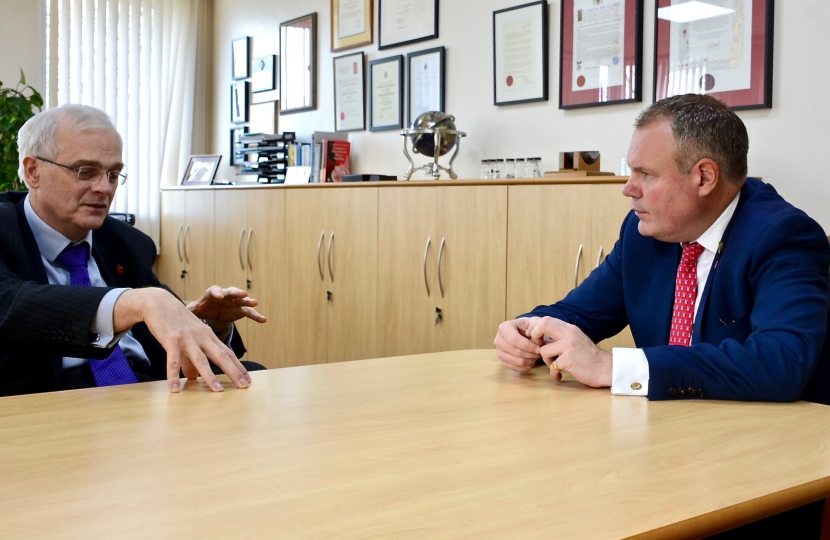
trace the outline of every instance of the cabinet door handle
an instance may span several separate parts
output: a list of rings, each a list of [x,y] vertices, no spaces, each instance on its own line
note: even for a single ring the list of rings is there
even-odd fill
[[[324,280],[324,276],[321,259],[321,250],[324,238],[325,233],[326,232],[322,231],[319,239],[318,246],[317,258],[319,274],[322,282]]]
[[[327,258],[329,274],[333,283],[334,280],[331,258],[333,241],[335,234],[332,230],[330,237],[328,245],[328,249]]]
[[[183,259],[181,247],[181,238],[182,232],[184,225],[180,224],[177,235],[177,250],[178,256],[180,263],[183,262]]]
[[[240,236],[238,242],[238,256],[242,271],[245,271],[245,267],[242,254],[242,243],[244,236],[245,231],[245,227],[241,228]]]
[[[595,268],[597,268],[600,264],[602,261],[603,250],[603,246],[600,246],[599,251],[597,257],[596,264]]]
[[[442,239],[439,250],[437,269],[439,288],[442,299],[444,296],[444,290],[442,280],[442,259],[445,243],[445,237],[442,237]]]
[[[185,260],[188,264],[189,262],[188,244],[190,225],[189,227],[189,223],[185,228],[184,241],[183,239],[184,254]]]
[[[583,250],[583,246],[584,245],[580,244],[578,250],[575,266],[574,283],[574,288],[578,287],[578,274],[580,263],[581,257]]]
[[[427,272],[427,258],[431,243],[431,237],[428,237],[424,253],[423,262],[423,272],[426,289],[427,295],[429,297],[431,293],[428,281]]]
[[[253,227],[249,231],[246,246],[246,256],[248,264],[249,270],[253,272],[251,257],[251,243],[253,231]]]

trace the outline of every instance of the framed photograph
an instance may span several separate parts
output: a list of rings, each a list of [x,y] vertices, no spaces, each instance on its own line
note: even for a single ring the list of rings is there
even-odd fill
[[[317,104],[317,12],[280,24],[280,114],[287,114],[305,111],[316,110]]]
[[[337,52],[373,43],[373,0],[331,0],[331,52]]]
[[[239,146],[241,143],[240,136],[249,132],[249,128],[247,127],[242,127],[232,128],[230,131],[230,164],[233,166],[241,166],[244,159],[244,153]]]
[[[249,99],[251,83],[246,81],[231,84],[231,123],[244,123],[249,121]]]
[[[252,70],[252,92],[256,93],[270,91],[276,89],[276,55],[269,55],[254,59]]]
[[[365,130],[365,89],[364,52],[360,52],[333,58],[334,76],[335,132]]]
[[[403,128],[403,55],[398,55],[392,57],[375,60],[369,63],[369,84],[370,88],[369,99],[369,131],[379,131],[399,129]]]
[[[244,37],[232,41],[232,79],[237,80],[248,78],[250,75],[250,61],[251,37]]]
[[[422,113],[430,111],[444,112],[445,102],[445,48],[439,47],[408,54],[407,58],[408,66],[407,81],[408,121],[409,125]]]
[[[272,101],[251,105],[250,110],[251,111],[249,125],[252,133],[274,134],[278,133],[278,115],[276,106],[276,102]]]
[[[190,157],[189,163],[181,182],[181,186],[208,185],[212,183],[221,160],[222,155],[195,155]]]
[[[561,5],[560,88],[560,109],[566,109],[642,101],[643,0],[563,0]]]
[[[655,36],[654,101],[675,95],[688,93],[709,94],[719,98],[735,110],[772,107],[772,77],[774,0],[734,0],[730,2],[694,2],[684,3],[677,0],[655,0]]]
[[[415,2],[411,0],[378,0],[379,50],[415,43],[426,40],[438,38],[438,22],[439,4],[438,0],[419,0]]]
[[[549,37],[548,20],[548,8],[546,0],[539,0],[535,2],[493,12],[493,41],[494,105],[504,105],[548,100],[549,75],[548,48]]]

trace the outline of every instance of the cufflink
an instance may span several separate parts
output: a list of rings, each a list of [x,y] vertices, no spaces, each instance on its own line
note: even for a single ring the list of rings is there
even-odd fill
[[[630,384],[630,388],[635,391],[643,389],[641,383],[637,382],[634,382]]]

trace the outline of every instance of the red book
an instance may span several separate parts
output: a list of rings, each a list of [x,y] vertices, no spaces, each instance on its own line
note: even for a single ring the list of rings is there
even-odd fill
[[[350,173],[350,142],[341,140],[323,140],[322,143],[320,177],[322,182],[342,182],[342,176]]]

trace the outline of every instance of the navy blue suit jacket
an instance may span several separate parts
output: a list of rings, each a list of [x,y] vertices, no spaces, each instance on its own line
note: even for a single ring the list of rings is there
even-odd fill
[[[632,212],[624,219],[619,239],[609,257],[580,285],[555,305],[537,307],[527,316],[551,316],[574,324],[596,342],[615,335],[629,324],[637,347],[643,349],[649,364],[649,399],[700,398],[700,393],[681,395],[677,389],[703,389],[705,398],[768,401],[793,401],[801,398],[830,405],[830,347],[824,347],[828,326],[830,246],[820,225],[781,198],[772,187],[750,178],[741,190],[738,206],[724,234],[720,250],[713,263],[696,316],[691,347],[668,346],[676,272],[681,253],[680,245],[643,237],[638,231],[638,218]]]

